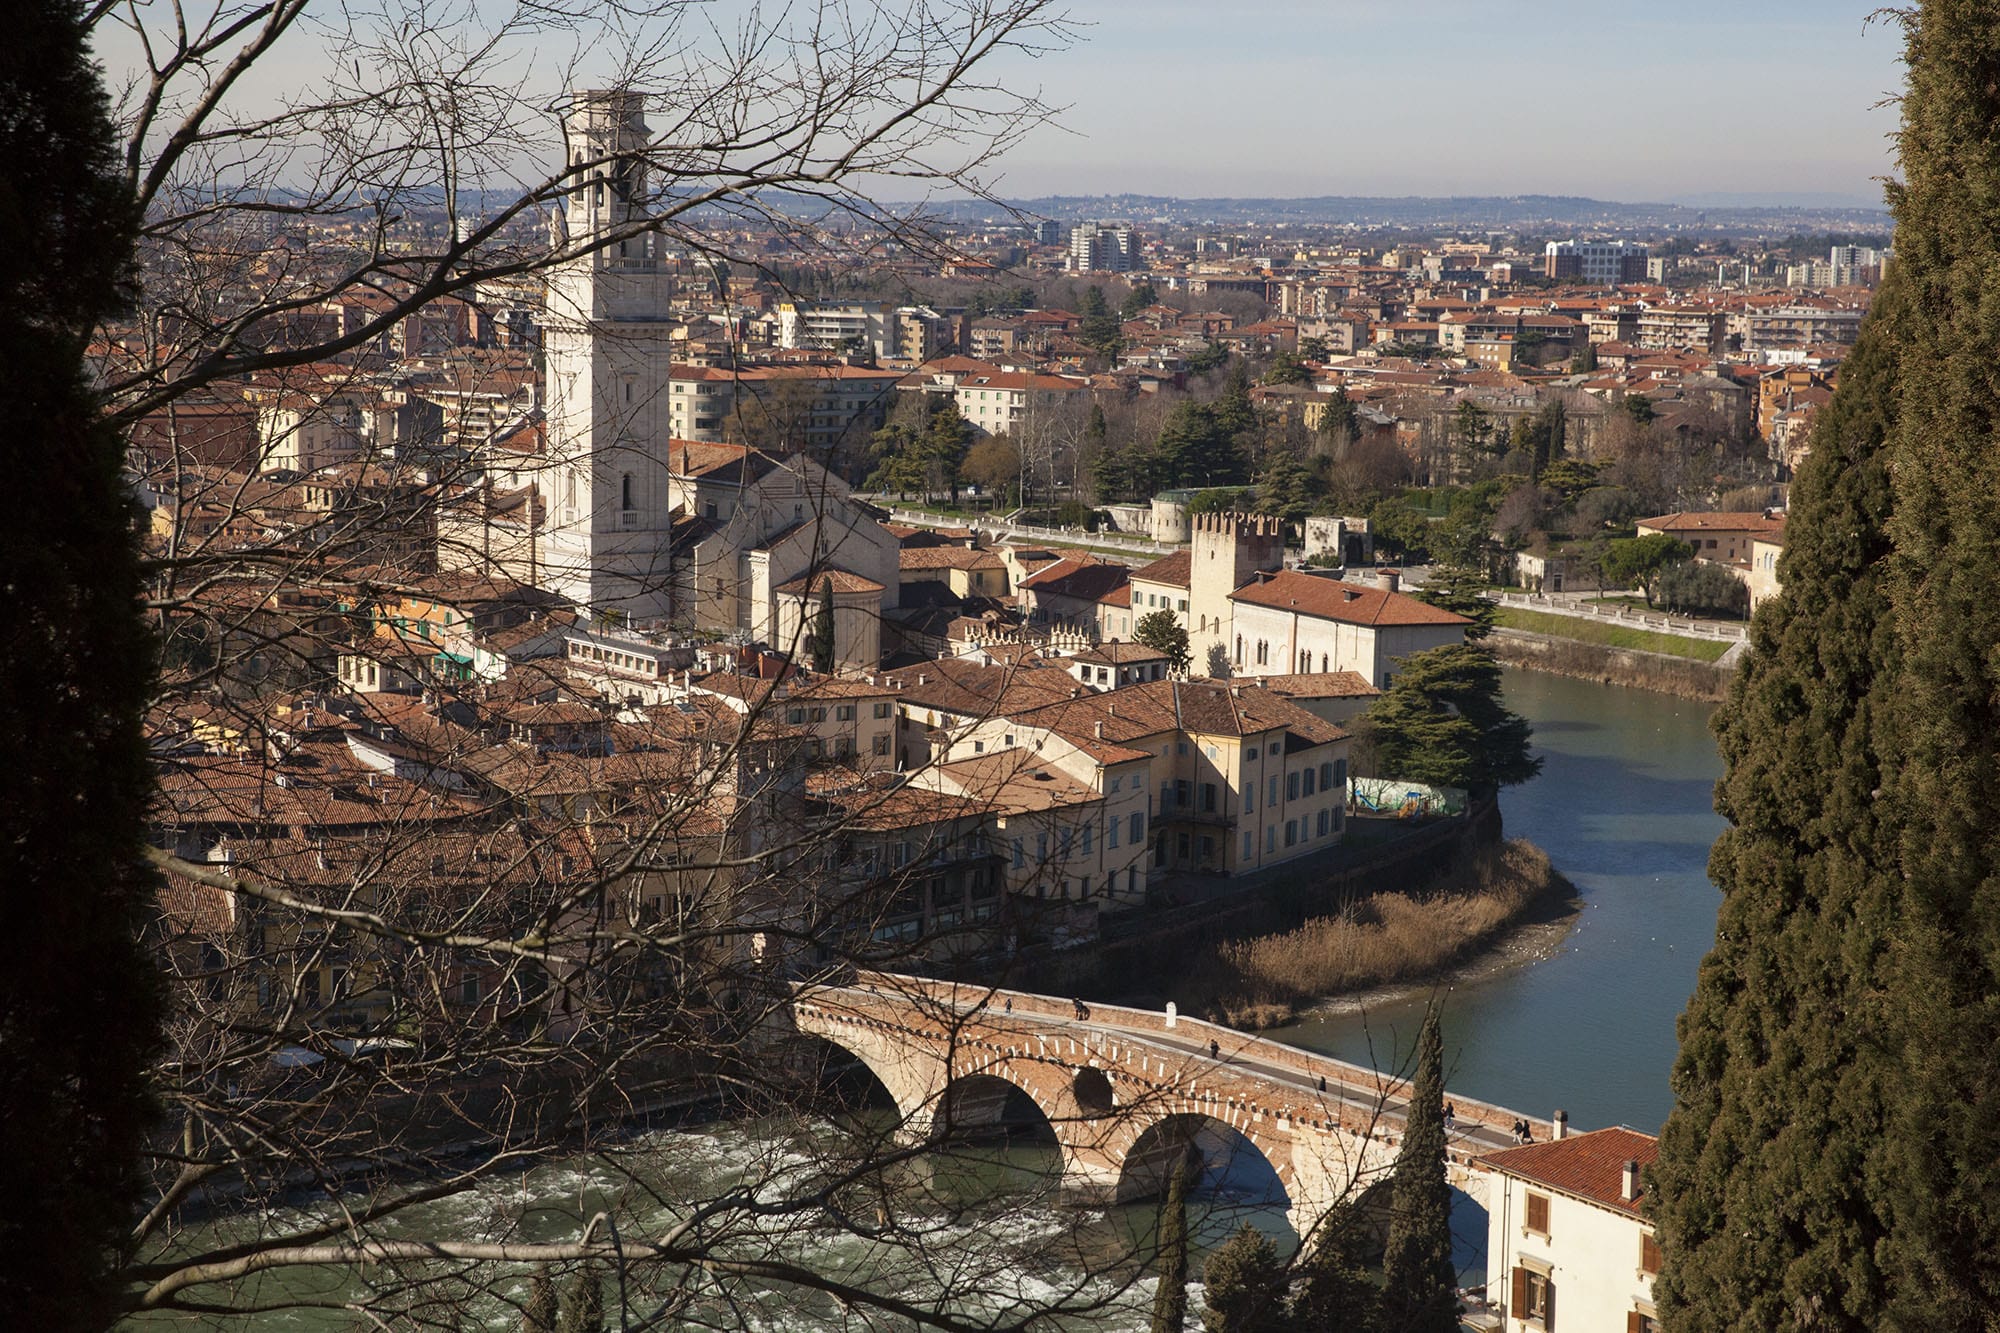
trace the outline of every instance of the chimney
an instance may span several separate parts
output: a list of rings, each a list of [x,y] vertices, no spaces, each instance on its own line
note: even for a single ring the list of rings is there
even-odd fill
[[[1103,722],[1098,720],[1093,723],[1095,738],[1101,740],[1103,737]]]
[[[1629,1204],[1638,1201],[1640,1191],[1640,1169],[1637,1161],[1628,1159],[1624,1164],[1622,1178],[1621,1199]]]
[[[1376,577],[1377,585],[1383,590],[1393,593],[1399,591],[1400,577],[1397,570],[1383,568],[1377,570]]]
[[[927,685],[929,676],[925,673],[918,673],[917,682],[920,686]]]
[[[1561,1140],[1568,1136],[1568,1117],[1565,1110],[1559,1109],[1554,1113],[1552,1139]]]

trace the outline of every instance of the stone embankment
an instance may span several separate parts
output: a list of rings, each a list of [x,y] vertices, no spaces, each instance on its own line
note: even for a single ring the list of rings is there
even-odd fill
[[[1498,659],[1506,665],[1611,684],[1642,688],[1686,699],[1718,701],[1725,697],[1734,671],[1734,658],[1744,650],[1739,646],[1714,663],[1500,627],[1486,641]]]

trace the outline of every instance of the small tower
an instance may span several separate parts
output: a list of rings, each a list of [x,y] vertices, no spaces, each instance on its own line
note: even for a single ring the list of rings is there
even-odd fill
[[[1284,524],[1275,516],[1212,513],[1195,515],[1191,521],[1189,633],[1194,672],[1207,672],[1212,646],[1221,645],[1225,653],[1231,653],[1232,615],[1231,593],[1254,580],[1259,572],[1281,570],[1284,556]]]
[[[613,613],[640,624],[670,617],[669,486],[671,311],[670,276],[659,273],[650,233],[638,232],[557,265],[548,274],[544,333],[548,462],[540,482],[548,519],[545,584],[590,613]],[[645,219],[648,184],[644,155],[649,137],[642,94],[621,90],[577,92],[564,119],[565,159],[573,185],[565,197],[562,232],[572,245],[585,245]]]

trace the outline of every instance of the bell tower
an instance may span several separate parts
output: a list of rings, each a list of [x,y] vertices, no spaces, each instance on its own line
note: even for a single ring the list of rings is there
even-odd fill
[[[544,337],[547,449],[543,491],[547,520],[545,583],[584,610],[642,624],[671,617],[668,470],[671,308],[669,276],[659,271],[655,235],[645,229],[649,186],[644,94],[626,90],[576,92],[564,120],[566,184],[559,235],[583,252],[551,269],[547,279]]]

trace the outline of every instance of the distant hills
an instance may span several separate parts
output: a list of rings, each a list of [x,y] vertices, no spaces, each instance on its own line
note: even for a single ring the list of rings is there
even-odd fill
[[[1885,209],[1820,196],[1795,204],[1760,203],[1749,197],[1716,195],[1681,203],[1653,202],[1632,203],[1550,195],[1369,197],[1353,196],[1202,198],[1123,194],[1102,196],[1052,196],[1008,201],[1024,214],[1063,221],[1121,220],[1140,225],[1326,225],[1368,228],[1434,228],[1539,232],[1568,229],[1602,232],[1716,231],[1775,234],[1825,230],[1888,231],[1892,223]],[[1005,211],[982,201],[931,203],[926,211],[967,222],[1002,219]]]

